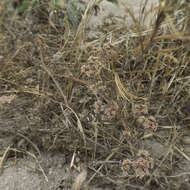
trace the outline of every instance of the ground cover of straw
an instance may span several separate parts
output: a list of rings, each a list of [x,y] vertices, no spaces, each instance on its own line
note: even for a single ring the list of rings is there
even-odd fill
[[[1,170],[6,169],[6,162],[10,159],[20,160],[19,158],[34,157],[34,162],[38,163],[38,158],[42,152],[63,152],[66,156],[67,164],[72,165],[71,169],[82,168],[79,172],[79,176],[73,181],[73,188],[87,188],[92,185],[104,188],[109,186],[119,189],[190,189],[189,174],[190,150],[189,146],[190,142],[190,98],[189,94],[190,80],[190,39],[188,14],[183,21],[184,25],[180,29],[176,26],[172,16],[167,15],[164,9],[156,10],[158,20],[151,28],[145,29],[133,18],[134,22],[133,26],[117,23],[102,27],[103,35],[92,41],[85,38],[85,24],[93,9],[89,6],[77,29],[72,29],[68,23],[62,26],[56,24],[49,17],[46,3],[41,3],[33,10],[32,14],[10,15],[5,11],[1,14],[0,53],[0,108]],[[42,166],[38,165],[40,174],[46,176]]]

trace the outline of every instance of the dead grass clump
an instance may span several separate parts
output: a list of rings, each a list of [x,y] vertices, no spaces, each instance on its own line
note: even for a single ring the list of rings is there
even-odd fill
[[[150,171],[153,167],[153,160],[159,176],[168,172],[173,173],[180,165],[179,160],[189,158],[179,150],[182,144],[178,144],[178,134],[185,133],[188,137],[189,131],[186,127],[189,121],[188,108],[184,112],[182,108],[187,107],[189,100],[189,74],[190,70],[189,61],[189,31],[186,24],[179,30],[175,22],[171,19],[168,10],[162,7],[156,8],[156,15],[159,11],[158,20],[149,28],[144,28],[129,9],[127,9],[135,22],[133,26],[125,26],[125,22],[112,26],[112,30],[104,34],[95,40],[90,42],[84,37],[86,24],[92,10],[94,1],[89,3],[76,31],[72,31],[65,16],[61,27],[59,14],[55,16],[47,1],[40,2],[25,14],[13,16],[5,12],[1,22],[1,34],[0,53],[2,65],[0,69],[0,86],[2,97],[15,97],[19,103],[11,106],[7,105],[6,109],[2,113],[6,118],[15,120],[8,127],[17,134],[18,143],[24,138],[18,132],[27,137],[30,147],[33,143],[42,150],[46,151],[57,150],[62,151],[68,155],[78,150],[82,162],[86,162],[93,173],[87,183],[94,182],[100,177],[105,181],[120,187],[126,186],[126,178],[131,186],[147,185],[146,177],[152,179]],[[152,143],[156,142],[175,145],[173,157],[168,152],[161,162],[159,158],[152,158],[147,151],[139,151],[136,159],[132,159],[139,150],[146,149],[143,144],[142,134],[148,128],[156,133],[151,137]],[[73,189],[79,189],[87,174],[83,173],[81,179],[76,178],[76,185]],[[128,175],[124,180],[121,176],[119,163],[123,160],[122,170],[133,176]],[[19,118],[22,118],[24,127],[20,126]],[[138,182],[135,177],[146,179]],[[175,134],[175,143],[170,142]],[[143,129],[138,127],[135,122],[143,127]],[[176,126],[180,126],[176,132]],[[185,23],[189,20],[183,19]],[[24,104],[24,100],[29,103]],[[169,186],[166,181],[164,183]]]

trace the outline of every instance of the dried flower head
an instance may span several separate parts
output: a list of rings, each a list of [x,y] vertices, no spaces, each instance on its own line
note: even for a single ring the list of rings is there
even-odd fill
[[[99,63],[99,57],[91,56],[88,58],[88,62],[91,63],[95,63],[95,64]]]
[[[123,174],[128,174],[128,172],[132,169],[135,173],[136,177],[139,177],[141,180],[144,176],[148,176],[150,174],[149,170],[153,168],[153,160],[150,156],[148,152],[145,150],[139,150],[138,155],[137,153],[138,158],[136,160],[132,161],[128,159],[124,160],[122,164],[122,168]]]
[[[94,76],[94,73],[95,69],[94,65],[90,64],[84,64],[81,68],[81,72],[84,73],[89,77]]]
[[[154,131],[156,131],[158,127],[158,123],[157,123],[155,118],[152,116],[147,117],[143,116],[139,116],[136,120],[136,122],[140,125],[144,127],[144,129],[150,129]]]
[[[89,87],[93,94],[97,95],[100,94],[104,94],[106,91],[106,87],[103,83],[102,81],[99,81],[95,83],[90,85]]]
[[[99,99],[100,100],[97,100],[94,104],[94,109],[95,107],[94,112],[97,114],[104,114],[108,117],[107,118],[111,119],[111,118],[115,117],[116,114],[118,109],[118,106],[114,104],[108,104]]]
[[[150,156],[148,152],[144,150],[140,150],[138,153],[139,158],[133,162],[133,168],[137,177],[139,177],[141,179],[145,176],[149,175],[149,169],[152,169],[153,167],[153,160]]]
[[[158,125],[155,118],[153,116],[149,116],[149,117],[145,119],[142,125],[145,129],[153,129],[151,130],[156,131],[158,127]]]
[[[137,178],[138,177],[141,179],[145,176],[149,175],[149,172],[146,162],[147,161],[142,158],[139,158],[139,159],[133,162],[133,168],[135,172]]]
[[[139,150],[138,154],[136,155],[140,157],[146,158],[150,156],[148,152],[149,151],[143,150]]]
[[[123,161],[122,166],[122,170],[124,175],[128,174],[128,173],[130,170],[132,165],[132,161],[131,161],[128,159],[124,160]]]

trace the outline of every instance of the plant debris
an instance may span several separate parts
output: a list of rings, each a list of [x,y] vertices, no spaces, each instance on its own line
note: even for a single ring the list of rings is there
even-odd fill
[[[91,1],[81,8],[75,5],[76,1],[68,2],[71,4],[51,4],[48,0],[29,3],[5,1],[0,2],[1,9],[0,18],[0,91],[0,122],[1,158],[8,146],[15,154],[8,154],[6,160],[13,157],[22,158],[25,152],[31,155],[38,155],[42,152],[62,152],[66,157],[67,163],[71,163],[73,152],[77,152],[80,162],[86,164],[86,169],[79,174],[72,183],[74,190],[81,189],[86,185],[96,185],[105,188],[110,184],[118,189],[135,189],[141,187],[145,189],[190,189],[189,179],[177,174],[187,172],[186,163],[190,161],[189,147],[185,146],[189,144],[190,122],[188,107],[189,103],[190,43],[189,23],[190,17],[189,5],[187,1],[179,5],[174,5],[168,1],[153,9],[146,11],[142,8],[142,14],[140,18],[136,18],[132,10],[120,0],[116,6],[122,5],[133,20],[133,24],[128,25],[125,18],[118,18],[117,23],[113,20],[99,28],[102,34],[94,39],[88,39],[87,25],[90,18],[96,12],[93,7],[101,6],[101,1]],[[156,158],[153,150],[148,149],[146,143],[147,137],[151,145],[158,144],[166,148],[166,153]],[[151,135],[147,135],[146,139],[142,137],[146,130],[151,131]],[[9,146],[3,143],[7,137],[11,137]],[[179,176],[178,184],[174,183],[175,179],[167,176]],[[149,25],[143,26],[145,19],[150,19]],[[157,20],[150,18],[150,11]],[[185,139],[181,140],[184,135]]]

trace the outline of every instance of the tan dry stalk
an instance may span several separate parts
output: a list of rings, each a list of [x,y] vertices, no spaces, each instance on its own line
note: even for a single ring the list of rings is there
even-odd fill
[[[79,173],[75,179],[74,183],[72,187],[72,190],[80,190],[81,187],[87,176],[87,171],[84,167],[80,173]]]

